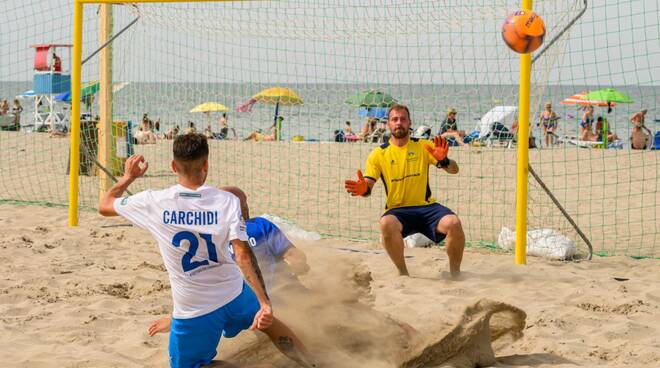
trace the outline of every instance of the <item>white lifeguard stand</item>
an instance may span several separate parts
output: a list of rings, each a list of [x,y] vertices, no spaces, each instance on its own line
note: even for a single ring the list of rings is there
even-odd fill
[[[57,49],[62,48],[66,49],[68,59],[71,59],[70,52],[73,45],[67,44],[38,44],[29,46],[35,49],[33,87],[31,96],[24,94],[25,97],[30,97],[34,98],[34,114],[33,129],[38,130],[43,127],[49,126],[52,130],[56,125],[63,125],[70,129],[70,112],[67,108],[67,103],[57,103],[56,96],[63,93],[70,93],[71,85],[71,80],[70,69],[65,69],[62,60],[61,56],[57,54]]]

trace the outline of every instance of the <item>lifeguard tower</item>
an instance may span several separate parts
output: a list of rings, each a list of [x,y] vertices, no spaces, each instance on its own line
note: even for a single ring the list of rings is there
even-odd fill
[[[67,44],[39,44],[29,46],[35,49],[34,68],[34,73],[32,89],[34,94],[34,120],[33,127],[36,131],[48,125],[52,128],[56,125],[63,125],[70,129],[70,113],[63,104],[58,104],[55,99],[56,95],[70,91],[71,85],[71,80],[70,69],[65,69],[62,62],[62,54],[58,53],[58,49],[64,49],[68,60],[71,60],[70,53],[73,45]]]

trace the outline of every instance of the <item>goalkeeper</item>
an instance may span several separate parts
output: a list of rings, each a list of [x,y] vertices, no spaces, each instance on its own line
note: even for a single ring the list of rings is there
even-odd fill
[[[448,145],[444,138],[436,137],[434,143],[410,137],[411,125],[409,109],[402,105],[394,105],[389,109],[387,125],[391,133],[390,140],[373,150],[367,159],[365,176],[358,170],[358,181],[346,180],[345,187],[352,196],[369,196],[373,186],[378,178],[382,179],[387,197],[385,211],[379,222],[382,234],[383,245],[389,256],[401,275],[407,276],[408,272],[404,257],[404,237],[416,233],[421,233],[437,243],[444,239],[449,260],[451,275],[455,277],[459,275],[465,240],[463,231],[459,217],[449,209],[436,202],[431,193],[428,176],[429,166],[432,165],[451,174],[456,174],[459,170],[457,163],[447,157]]]

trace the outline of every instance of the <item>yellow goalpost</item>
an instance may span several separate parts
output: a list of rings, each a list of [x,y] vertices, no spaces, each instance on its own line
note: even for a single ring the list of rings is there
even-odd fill
[[[520,76],[519,99],[518,161],[517,166],[516,205],[516,232],[515,263],[519,265],[526,264],[526,246],[527,224],[528,184],[529,152],[529,126],[531,70],[532,65],[531,58],[531,53],[520,54]],[[532,0],[522,0],[522,9],[532,11]]]
[[[78,226],[78,204],[80,153],[80,132],[81,82],[83,29],[83,5],[88,4],[112,4],[135,3],[157,3],[212,2],[242,1],[240,0],[132,0],[128,1],[114,0],[74,0],[74,26],[72,60],[71,93],[72,108],[71,106],[70,167],[68,205],[68,223],[70,227]],[[104,124],[111,120],[112,116],[101,116],[101,130],[99,131],[102,159],[109,161],[109,140],[111,124]],[[101,68],[106,68],[105,73],[101,72],[102,77],[100,83],[100,91],[112,91],[111,71],[108,64],[101,62]],[[109,181],[105,174],[101,174],[100,191],[108,186]],[[105,22],[101,22],[103,28],[108,26]],[[103,112],[108,113],[107,109],[103,108]],[[107,15],[103,11],[102,16]]]
[[[71,111],[70,168],[68,205],[69,209],[68,218],[69,226],[73,227],[78,225],[78,201],[81,133],[80,124],[81,94],[81,68],[83,33],[83,5],[88,4],[160,3],[228,2],[242,0],[132,0],[128,1],[114,0],[74,0],[74,26],[72,64],[71,95],[72,106]],[[530,101],[531,54],[521,54],[520,59],[519,113],[519,128],[516,199],[516,233],[515,264],[526,264],[526,238],[528,179],[528,148]],[[107,165],[110,159],[110,139],[112,123],[112,109],[111,105],[112,93],[112,51],[108,50],[101,54],[100,71],[100,81],[101,99],[110,101],[101,101],[101,113],[99,129],[100,156],[101,164]],[[101,40],[110,38],[112,23],[111,6],[101,8]],[[110,187],[109,177],[102,172],[99,185],[99,191],[103,192]],[[532,0],[522,0],[522,9],[532,10]]]

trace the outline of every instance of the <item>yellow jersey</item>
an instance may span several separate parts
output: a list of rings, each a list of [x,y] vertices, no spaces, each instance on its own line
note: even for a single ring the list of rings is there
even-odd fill
[[[428,205],[436,202],[430,191],[428,172],[429,165],[437,165],[437,160],[427,152],[424,146],[434,147],[431,141],[414,138],[410,138],[405,146],[399,147],[388,142],[373,150],[367,160],[365,177],[376,181],[382,179],[387,197],[386,209],[401,207]]]

